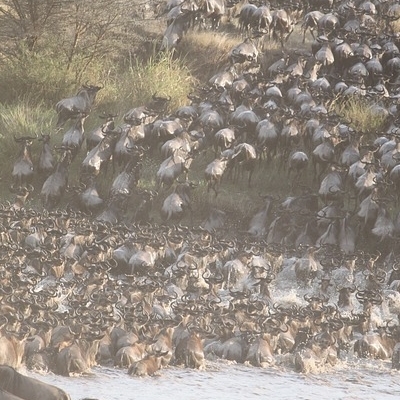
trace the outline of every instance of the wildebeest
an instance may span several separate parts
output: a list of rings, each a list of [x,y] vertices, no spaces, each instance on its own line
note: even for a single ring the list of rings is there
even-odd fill
[[[185,330],[182,332],[182,336],[177,342],[175,348],[175,363],[178,365],[183,364],[187,367],[201,369],[205,368],[203,345],[203,341],[201,335],[202,329],[197,327],[191,327],[191,323],[188,323]]]
[[[79,373],[88,371],[94,363],[94,358],[97,352],[99,345],[99,340],[92,341],[81,339],[80,340],[64,348],[57,354],[56,361],[56,372],[61,375],[66,376],[70,376],[70,373]]]
[[[252,27],[252,23],[254,15],[257,9],[257,5],[250,3],[243,5],[238,16],[239,29],[244,33],[248,33],[249,32],[251,27]]]
[[[279,41],[282,47],[284,47],[286,42],[287,42],[289,37],[293,31],[296,22],[291,16],[291,12],[284,9],[281,9],[273,11],[272,15],[271,30],[272,36],[274,40]]]
[[[104,136],[102,140],[89,151],[85,158],[82,162],[81,169],[82,173],[85,174],[97,176],[100,172],[101,169],[107,170],[107,167],[112,157],[114,151],[115,145],[121,134],[121,130],[111,130],[103,131]]]
[[[207,191],[214,190],[216,197],[218,193],[221,182],[222,176],[226,169],[229,161],[229,159],[225,157],[221,157],[223,158],[218,158],[213,161],[206,167],[205,174],[205,179],[207,183]]]
[[[246,38],[243,42],[234,47],[231,51],[229,55],[229,59],[232,64],[239,63],[243,63],[246,61],[252,62],[254,61],[256,62],[258,58],[258,51],[256,46],[251,38]]]
[[[14,395],[4,390],[0,389],[0,399],[3,400],[21,400],[21,398]]]
[[[151,376],[155,374],[162,366],[162,357],[166,354],[162,353],[161,354],[151,355],[146,356],[145,358],[139,361],[132,364],[128,370],[128,374],[133,375],[140,376],[144,376],[148,375]],[[169,352],[164,352],[167,353]]]
[[[268,33],[269,29],[272,19],[270,11],[269,6],[265,5],[258,7],[254,4],[250,3],[244,5],[241,10],[239,14],[239,27],[243,32],[248,34],[252,28],[256,33]]]
[[[79,209],[87,213],[95,213],[100,210],[104,203],[104,200],[100,196],[96,186],[96,182],[95,177],[90,177],[87,183],[84,184],[82,188],[78,193]]]
[[[43,176],[47,177],[53,170],[55,165],[55,161],[50,144],[50,134],[42,135],[38,140],[43,142],[43,146],[39,157],[37,171]]]
[[[89,114],[90,112],[98,92],[102,88],[101,86],[87,85],[85,83],[75,96],[69,98],[63,99],[58,102],[55,107],[58,115],[58,120],[56,126],[58,128],[65,124],[65,122],[72,118],[76,118],[80,114]]]
[[[193,160],[193,156],[191,153],[185,154],[179,154],[179,152],[175,152],[172,156],[169,157],[161,163],[160,167],[156,175],[159,188],[163,185],[168,188],[171,187],[174,182],[181,174],[187,175],[191,164]]]
[[[62,390],[54,386],[45,383],[33,378],[25,376],[19,373],[13,368],[9,366],[3,365],[0,368],[0,388],[22,399],[31,400],[70,400],[70,396]],[[3,399],[2,392],[0,392],[0,398]]]
[[[192,12],[187,11],[178,15],[173,21],[166,29],[163,36],[161,47],[161,51],[170,50],[175,49],[177,45],[181,40],[188,30],[191,24],[193,16]]]
[[[227,167],[230,176],[233,170],[233,181],[235,182],[239,180],[240,175],[242,175],[244,171],[248,171],[248,186],[251,187],[251,180],[257,158],[257,153],[255,147],[247,143],[241,143],[233,148],[233,155],[229,159]]]
[[[164,200],[163,205],[161,211],[161,215],[162,219],[167,221],[172,220],[181,220],[186,210],[191,211],[191,191],[195,185],[191,182],[186,182],[184,183],[179,183],[175,188],[173,192]]]
[[[200,2],[199,8],[202,15],[203,22],[208,17],[211,21],[211,29],[218,29],[219,27],[222,16],[225,14],[225,0],[204,0]]]
[[[40,193],[44,207],[51,208],[57,205],[61,200],[64,194],[68,184],[68,168],[70,164],[71,158],[71,151],[62,147],[60,148],[63,152],[60,159],[55,168],[53,173],[49,176],[43,184],[42,188]]]
[[[317,28],[319,19],[325,15],[320,11],[314,10],[316,11],[311,11],[304,15],[303,20],[302,26],[303,32],[303,43],[305,43],[305,38],[307,30],[309,30],[313,38],[314,39],[315,39],[314,30]]]
[[[91,131],[86,137],[86,147],[88,153],[98,144],[99,144],[104,137],[104,133],[109,131],[113,131],[115,127],[114,120],[118,115],[110,113],[108,114],[104,114],[99,116],[99,118],[103,119],[104,123]]]
[[[270,342],[270,338],[268,333],[262,333],[257,337],[255,338],[254,342],[250,345],[247,356],[247,360],[251,364],[255,366],[265,368],[275,363],[275,357],[274,357]]]
[[[74,122],[70,128],[65,133],[62,140],[62,146],[69,147],[71,152],[74,159],[81,147],[84,140],[84,122],[88,114],[79,114]]]
[[[336,340],[329,330],[327,331],[323,331],[314,335],[304,344],[303,344],[294,352],[295,356],[295,367],[298,372],[306,373],[326,364],[334,365],[337,361],[337,345]]]
[[[30,148],[33,142],[32,141],[37,138],[35,137],[24,136],[26,137],[19,137],[21,138],[14,137],[16,143],[21,143],[22,147],[19,155],[13,166],[12,176],[15,184],[20,186],[31,182],[33,178],[34,172],[34,166],[32,161],[31,152]]]
[[[0,336],[0,363],[5,363],[8,365],[15,367],[20,367],[22,359],[24,350],[24,345],[22,341],[13,335],[8,335],[6,336]]]
[[[133,364],[141,360],[145,357],[146,351],[145,349],[146,345],[143,341],[142,343],[135,343],[131,345],[120,348],[117,352],[114,358],[114,366],[123,367],[129,367]]]

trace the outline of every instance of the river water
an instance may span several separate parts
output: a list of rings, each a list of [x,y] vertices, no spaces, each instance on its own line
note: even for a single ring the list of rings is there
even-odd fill
[[[22,372],[63,389],[70,394],[72,400],[87,398],[103,400],[130,400],[153,399],[194,400],[229,399],[292,399],[367,400],[400,399],[400,371],[392,370],[390,363],[350,358],[329,369],[318,373],[300,374],[285,366],[280,365],[265,369],[239,364],[234,364],[221,361],[208,361],[205,370],[201,371],[182,368],[168,367],[160,371],[158,376],[142,378],[128,376],[126,370],[102,367],[95,367],[89,375],[63,377],[51,374],[42,375],[26,371]]]

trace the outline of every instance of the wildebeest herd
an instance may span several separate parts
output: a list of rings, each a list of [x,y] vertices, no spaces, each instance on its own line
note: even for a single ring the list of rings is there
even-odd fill
[[[400,182],[399,111],[400,43],[394,27],[400,16],[400,6],[395,2],[309,0],[301,3],[245,3],[235,16],[244,40],[227,54],[227,68],[216,73],[205,86],[188,96],[191,102],[164,116],[169,98],[154,95],[150,103],[125,112],[122,125],[114,126],[115,114],[103,114],[104,124],[86,135],[83,125],[102,86],[84,85],[75,96],[57,102],[58,128],[66,126],[58,157],[53,157],[50,137],[42,136],[43,146],[37,165],[32,160],[30,145],[36,137],[17,137],[23,149],[13,168],[15,202],[0,209],[2,227],[0,244],[2,264],[0,280],[0,364],[54,372],[63,375],[88,371],[96,363],[126,368],[131,375],[151,375],[171,364],[204,369],[207,356],[265,367],[275,364],[280,355],[287,355],[287,366],[301,372],[314,371],[316,366],[333,365],[346,354],[392,361],[392,367],[400,369],[400,259],[398,255],[400,215],[397,211]],[[294,191],[285,200],[267,193],[263,207],[255,212],[242,232],[230,231],[227,213],[214,207],[201,226],[186,227],[179,222],[191,218],[191,195],[197,184],[186,179],[194,160],[207,152],[216,155],[204,172],[210,202],[217,198],[224,180],[240,182],[247,171],[246,185],[254,184],[253,171],[275,167],[285,171]],[[199,2],[186,0],[181,3],[167,2],[168,27],[164,33],[163,48],[175,48],[186,31],[212,17],[212,29],[217,29],[227,4],[218,0]],[[356,98],[365,101],[373,118],[382,118],[382,132],[363,132],[336,112],[334,104]],[[68,186],[68,171],[85,142],[87,153],[81,165],[81,185],[76,193],[76,201],[65,210],[58,208]],[[154,189],[138,190],[143,163],[150,154],[162,154]],[[309,29],[314,39],[310,51],[286,52],[287,40],[298,23],[306,36]],[[44,178],[41,190],[43,212],[25,207],[35,172]],[[283,48],[283,57],[269,66],[261,63],[263,40],[277,40]],[[116,170],[107,198],[101,198],[96,185],[105,167]],[[151,224],[152,206],[155,196],[165,196],[160,212],[165,225]],[[138,199],[133,213],[127,214],[127,202],[134,193]],[[314,187],[296,185],[310,172]],[[289,288],[297,291],[297,297],[289,300],[281,291]]]

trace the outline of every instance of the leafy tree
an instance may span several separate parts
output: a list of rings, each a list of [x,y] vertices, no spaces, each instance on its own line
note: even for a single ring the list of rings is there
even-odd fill
[[[0,4],[0,38],[3,38],[0,52],[8,57],[20,57],[22,47],[32,52],[51,49],[59,56],[65,57],[65,70],[69,71],[75,67],[76,79],[80,80],[86,68],[97,59],[101,58],[113,51],[121,45],[121,41],[129,37],[131,21],[141,15],[140,8],[135,3],[121,0],[2,0]]]
[[[4,0],[0,2],[0,33],[8,46],[13,42],[20,40],[26,40],[27,46],[31,51],[35,48],[37,41],[41,38],[43,34],[56,26],[58,21],[57,16],[60,16],[63,1],[57,0]]]

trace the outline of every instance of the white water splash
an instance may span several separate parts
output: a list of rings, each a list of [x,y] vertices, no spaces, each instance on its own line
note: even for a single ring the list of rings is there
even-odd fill
[[[400,399],[400,372],[389,369],[391,363],[349,358],[341,361],[334,367],[322,370],[317,374],[299,374],[284,366],[280,365],[264,369],[222,361],[207,362],[205,371],[171,367],[161,370],[157,377],[140,378],[128,376],[125,370],[111,368],[97,367],[93,369],[93,374],[83,376],[63,377],[50,374],[42,375],[25,371],[24,373],[61,388],[70,394],[72,400],[87,398],[106,400],[162,399],[185,400],[234,399],[257,399],[270,398],[274,399],[341,400],[381,400]],[[285,364],[288,360],[278,360]]]

